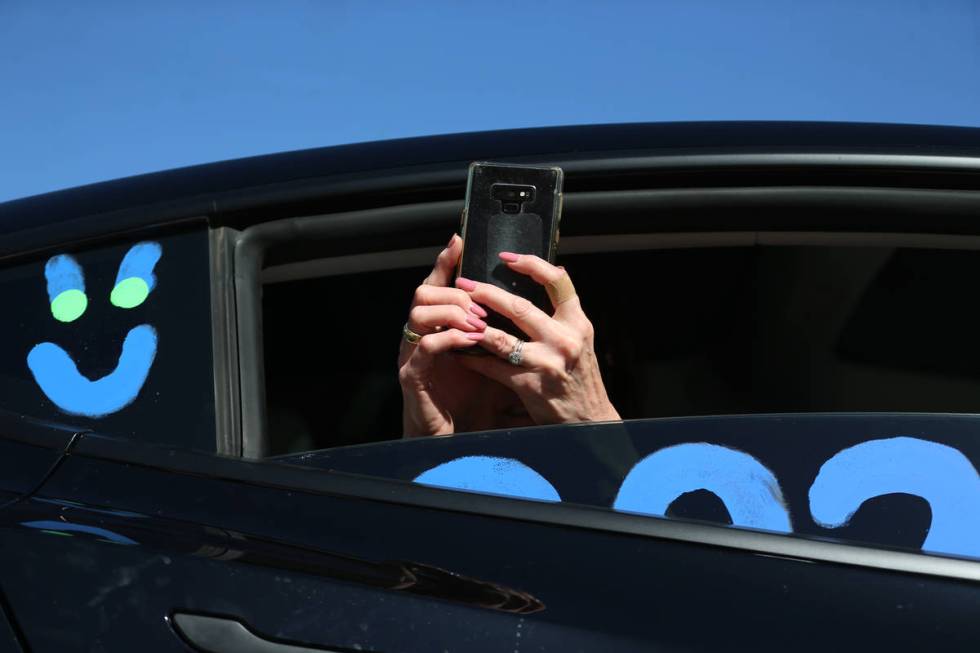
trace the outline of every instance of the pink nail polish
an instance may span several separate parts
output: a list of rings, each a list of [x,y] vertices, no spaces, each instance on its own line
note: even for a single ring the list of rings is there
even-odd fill
[[[487,324],[482,320],[478,318],[474,317],[467,317],[466,322],[470,325],[478,329],[482,330],[486,328]]]
[[[476,289],[476,284],[474,281],[461,277],[456,278],[456,286],[466,291],[472,291]]]
[[[514,253],[508,252],[500,252],[498,255],[501,259],[507,262],[515,262],[519,260],[519,255]]]
[[[487,315],[487,311],[477,304],[474,303],[470,305],[468,310],[472,313],[476,315],[481,318],[486,318],[488,314]]]
[[[475,332],[471,333],[465,333],[466,338],[472,340],[477,341],[482,340],[485,336],[485,332]]]

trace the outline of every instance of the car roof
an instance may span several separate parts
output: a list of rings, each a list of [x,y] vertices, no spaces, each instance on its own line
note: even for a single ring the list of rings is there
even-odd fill
[[[303,150],[210,163],[113,180],[0,203],[0,256],[141,228],[206,217],[214,223],[242,227],[282,215],[283,206],[295,205],[293,215],[302,214],[302,202],[331,195],[371,194],[371,201],[395,203],[398,196],[408,192],[417,199],[461,197],[469,160],[548,161],[567,165],[566,190],[575,191],[578,177],[616,161],[685,156],[736,155],[757,165],[765,155],[772,165],[785,165],[815,154],[896,156],[900,157],[973,159],[967,167],[980,173],[980,128],[864,123],[779,122],[680,122],[569,126],[491,131],[398,139]]]

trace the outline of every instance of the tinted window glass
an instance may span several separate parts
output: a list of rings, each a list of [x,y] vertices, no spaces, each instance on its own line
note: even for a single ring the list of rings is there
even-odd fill
[[[35,419],[50,420],[106,434],[209,451],[215,450],[208,247],[207,233],[203,231],[137,241],[97,248],[49,252],[45,257],[0,269],[0,295],[5,319],[0,324],[3,352],[0,358],[0,409]]]
[[[865,415],[811,415],[801,414],[642,420],[596,425],[553,426],[468,434],[445,438],[424,438],[335,449],[280,458],[283,462],[467,491],[545,501],[584,504],[655,517],[694,520],[744,528],[980,559],[980,481],[976,466],[980,458],[980,419],[974,416],[869,414]]]

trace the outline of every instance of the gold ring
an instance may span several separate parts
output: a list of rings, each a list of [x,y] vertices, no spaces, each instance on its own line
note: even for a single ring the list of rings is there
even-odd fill
[[[575,296],[576,291],[567,273],[555,281],[549,282],[544,286],[553,306],[557,306]]]
[[[402,333],[404,340],[410,344],[415,345],[422,339],[422,335],[418,334],[410,329],[407,322],[403,325],[403,331]]]

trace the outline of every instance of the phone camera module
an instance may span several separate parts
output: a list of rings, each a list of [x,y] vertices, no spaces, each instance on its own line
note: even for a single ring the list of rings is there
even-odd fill
[[[492,185],[491,192],[491,198],[500,202],[502,211],[508,214],[516,214],[521,213],[523,204],[534,200],[535,187],[530,185],[508,184],[501,183]]]

